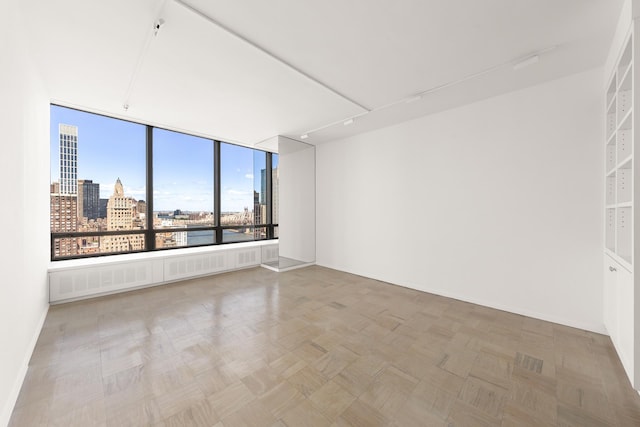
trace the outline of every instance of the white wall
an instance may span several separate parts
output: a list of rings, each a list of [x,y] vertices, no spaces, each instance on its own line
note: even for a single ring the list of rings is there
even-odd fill
[[[49,116],[47,99],[25,51],[27,47],[20,35],[20,17],[16,10],[16,2],[1,2],[0,7],[0,53],[2,60],[0,71],[0,128],[2,132],[0,163],[0,181],[2,185],[2,203],[0,207],[0,221],[2,241],[0,245],[0,259],[2,263],[2,276],[0,286],[0,427],[7,424],[25,374],[28,362],[48,307],[48,298],[46,278],[49,252],[49,216],[48,194],[49,172],[48,160],[49,156],[48,130]]]
[[[316,246],[315,235],[315,147],[310,145],[279,136],[278,150],[279,154],[279,231],[279,256],[306,262],[314,262]]]
[[[603,172],[603,107],[602,70],[593,70],[376,131],[317,146],[317,264],[397,284],[604,333],[602,322]]]

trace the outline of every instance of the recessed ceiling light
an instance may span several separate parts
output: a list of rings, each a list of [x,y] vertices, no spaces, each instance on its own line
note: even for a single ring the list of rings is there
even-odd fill
[[[302,139],[306,139],[310,136],[308,134],[304,134],[299,137]]]
[[[349,119],[343,122],[343,125],[347,126],[348,125],[352,124],[354,121],[354,119],[352,118]]]

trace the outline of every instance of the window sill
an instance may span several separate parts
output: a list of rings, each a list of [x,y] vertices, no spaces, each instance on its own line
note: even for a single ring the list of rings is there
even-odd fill
[[[274,245],[278,244],[278,239],[235,243],[187,248],[164,250],[126,254],[111,255],[79,259],[52,261],[49,263],[48,272],[55,272],[78,268],[98,266],[106,266],[121,263],[126,263],[136,261],[158,260],[175,258],[183,256],[188,256],[205,254],[238,249],[244,249]]]

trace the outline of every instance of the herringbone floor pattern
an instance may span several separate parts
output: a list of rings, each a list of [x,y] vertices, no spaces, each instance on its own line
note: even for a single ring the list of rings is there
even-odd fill
[[[631,388],[608,337],[408,289],[320,267],[311,267],[280,274],[258,268],[52,307],[40,336],[10,426],[290,426],[640,426],[640,397]]]

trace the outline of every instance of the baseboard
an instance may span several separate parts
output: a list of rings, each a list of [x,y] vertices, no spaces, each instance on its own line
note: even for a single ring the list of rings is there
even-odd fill
[[[372,277],[362,273],[343,268],[317,263],[317,265],[365,277],[398,286],[429,293],[491,308],[533,318],[558,324],[601,334],[609,335],[603,323],[587,323],[559,317],[546,313],[539,312],[512,306],[508,306],[489,301],[463,295],[445,290],[426,287],[408,283],[397,283],[386,278]]]
[[[267,264],[261,264],[261,267],[265,268],[272,271],[280,273],[303,268],[315,265],[315,262],[311,262],[309,263],[305,263],[283,268],[277,267]]]
[[[594,324],[581,322],[570,319],[562,318],[545,313],[542,313],[516,307],[499,304],[489,301],[469,297],[436,289],[421,289],[417,287],[410,287],[410,288],[454,299],[479,305],[503,311],[562,325],[601,334],[608,335],[608,334],[603,324]]]
[[[33,335],[26,354],[15,379],[13,387],[9,396],[0,415],[0,426],[5,427],[8,425],[22,386],[28,370],[30,360],[36,345],[48,313],[49,307],[48,304],[39,321],[36,330]]]

